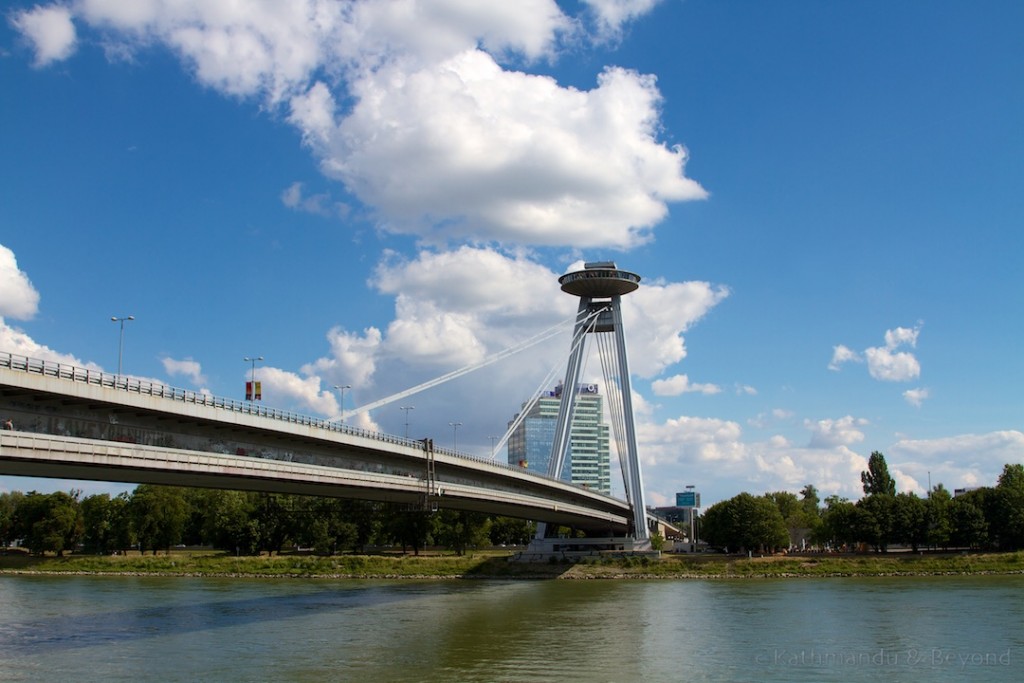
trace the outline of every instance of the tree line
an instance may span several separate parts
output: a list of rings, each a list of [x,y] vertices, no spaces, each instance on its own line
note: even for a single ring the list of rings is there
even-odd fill
[[[730,551],[771,552],[801,546],[801,540],[821,549],[840,550],[870,548],[877,552],[886,552],[891,545],[904,545],[916,552],[923,547],[940,549],[959,548],[1010,551],[1024,549],[1024,464],[1005,464],[996,486],[972,489],[954,497],[941,483],[930,490],[924,499],[911,492],[897,493],[883,454],[876,451],[869,458],[868,469],[860,475],[865,496],[856,502],[837,496],[828,496],[822,505],[816,488],[809,484],[802,489],[799,496],[790,492],[773,492],[757,497],[745,492],[709,507],[701,518],[701,538],[709,544]]]
[[[530,542],[536,525],[523,520],[452,510],[430,511],[417,507],[318,497],[148,485],[139,485],[131,492],[118,495],[100,494],[83,497],[80,491],[23,494],[17,491],[0,494],[0,543],[5,549],[16,542],[34,554],[80,552],[104,554],[169,550],[178,545],[211,547],[239,554],[280,553],[283,549],[301,547],[326,555],[349,551],[361,551],[371,545],[397,546],[417,554],[427,546],[440,546],[462,555],[468,549],[494,545],[521,545]]]

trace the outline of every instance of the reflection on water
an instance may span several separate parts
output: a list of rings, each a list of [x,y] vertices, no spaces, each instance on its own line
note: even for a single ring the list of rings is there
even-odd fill
[[[1024,577],[690,581],[445,581],[265,580],[129,577],[2,577],[0,584],[0,680],[283,681],[637,681],[954,681],[969,676],[989,681],[1016,681],[1024,667]]]

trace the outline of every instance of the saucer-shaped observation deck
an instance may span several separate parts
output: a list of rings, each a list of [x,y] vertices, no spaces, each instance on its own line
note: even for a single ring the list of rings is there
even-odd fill
[[[567,273],[559,278],[562,291],[579,297],[598,298],[607,298],[632,292],[639,288],[640,276],[634,273],[618,269],[614,262],[594,262],[585,264],[584,270]]]

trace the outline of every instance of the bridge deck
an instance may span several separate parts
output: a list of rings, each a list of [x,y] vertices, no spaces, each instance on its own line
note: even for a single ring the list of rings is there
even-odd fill
[[[590,531],[621,534],[628,524],[629,506],[623,501],[509,466],[390,435],[380,434],[307,416],[56,363],[0,353],[0,417],[12,417],[18,431],[0,433],[0,472],[5,474],[270,491],[366,499],[413,505],[429,505],[487,512],[573,526]]]

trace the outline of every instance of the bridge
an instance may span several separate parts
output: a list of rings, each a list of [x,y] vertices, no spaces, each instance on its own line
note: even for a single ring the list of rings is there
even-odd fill
[[[336,422],[55,362],[0,352],[0,419],[11,419],[13,429],[0,430],[0,474],[11,475],[216,488],[360,499],[417,507],[475,511],[574,527],[592,536],[621,537],[628,533],[633,514],[629,503],[549,477],[435,446],[431,440],[416,440],[364,430]]]

